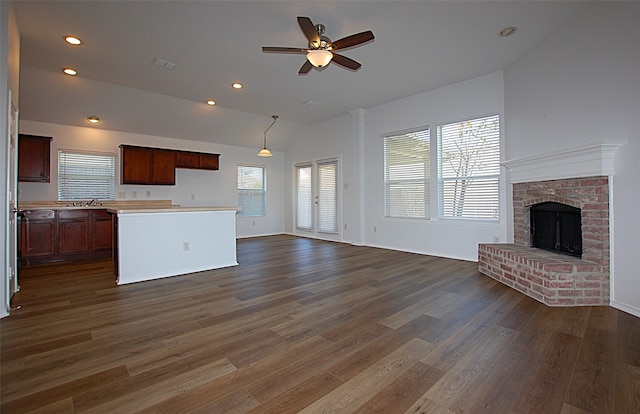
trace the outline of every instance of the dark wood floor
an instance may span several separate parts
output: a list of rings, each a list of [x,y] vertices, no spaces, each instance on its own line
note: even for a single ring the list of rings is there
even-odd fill
[[[475,263],[285,236],[239,240],[237,267],[116,287],[109,261],[25,269],[20,274],[21,289],[12,303],[23,307],[1,321],[1,413],[137,413],[327,413],[640,413],[640,319],[608,307],[550,308],[479,274]]]

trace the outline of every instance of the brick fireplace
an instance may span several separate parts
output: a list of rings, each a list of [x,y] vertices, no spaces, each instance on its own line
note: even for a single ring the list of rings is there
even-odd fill
[[[480,272],[541,302],[551,306],[588,306],[609,304],[610,264],[609,177],[612,173],[611,162],[613,152],[618,145],[598,145],[535,158],[504,163],[512,171],[513,198],[514,244],[480,244],[478,250],[478,260]],[[558,203],[580,209],[582,240],[582,257],[576,257],[531,247],[530,207],[546,202]]]

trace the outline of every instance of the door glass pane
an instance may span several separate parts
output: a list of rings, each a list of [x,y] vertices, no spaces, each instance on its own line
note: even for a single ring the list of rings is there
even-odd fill
[[[318,232],[324,232],[334,233],[338,232],[337,213],[337,161],[318,164]]]
[[[297,202],[296,227],[300,229],[311,230],[313,221],[313,210],[312,177],[312,169],[310,165],[296,166],[296,194]]]

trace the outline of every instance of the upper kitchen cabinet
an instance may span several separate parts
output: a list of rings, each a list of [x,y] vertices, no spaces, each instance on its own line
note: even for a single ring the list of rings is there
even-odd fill
[[[52,138],[50,137],[37,136],[33,135],[19,134],[18,147],[18,181],[25,182],[39,182],[46,183],[50,182],[50,150]]]
[[[125,145],[121,145],[121,165],[122,169],[121,184],[171,185],[175,185],[175,168],[183,168],[209,170],[219,170],[219,154],[176,150]]]
[[[202,169],[207,170],[219,170],[219,154],[204,153],[185,151],[176,151],[176,168]]]
[[[175,185],[175,155],[174,151],[163,149],[121,145],[121,184],[167,185]]]

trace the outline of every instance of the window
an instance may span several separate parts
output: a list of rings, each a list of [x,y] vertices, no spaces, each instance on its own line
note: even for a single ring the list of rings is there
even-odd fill
[[[442,125],[438,127],[438,172],[439,216],[443,218],[467,218],[472,219],[495,220],[499,219],[499,190],[500,156],[499,117],[495,115],[466,121]]]
[[[384,136],[384,145],[385,217],[391,217],[416,218],[429,219],[430,155],[430,129],[426,128],[399,134]]]
[[[266,196],[265,173],[265,168],[256,166],[238,165],[238,175],[237,182],[239,211],[237,215],[246,217],[257,216],[266,216]]]
[[[115,154],[96,153],[61,149],[58,153],[58,201],[95,199],[106,200],[113,200],[115,189]]]

